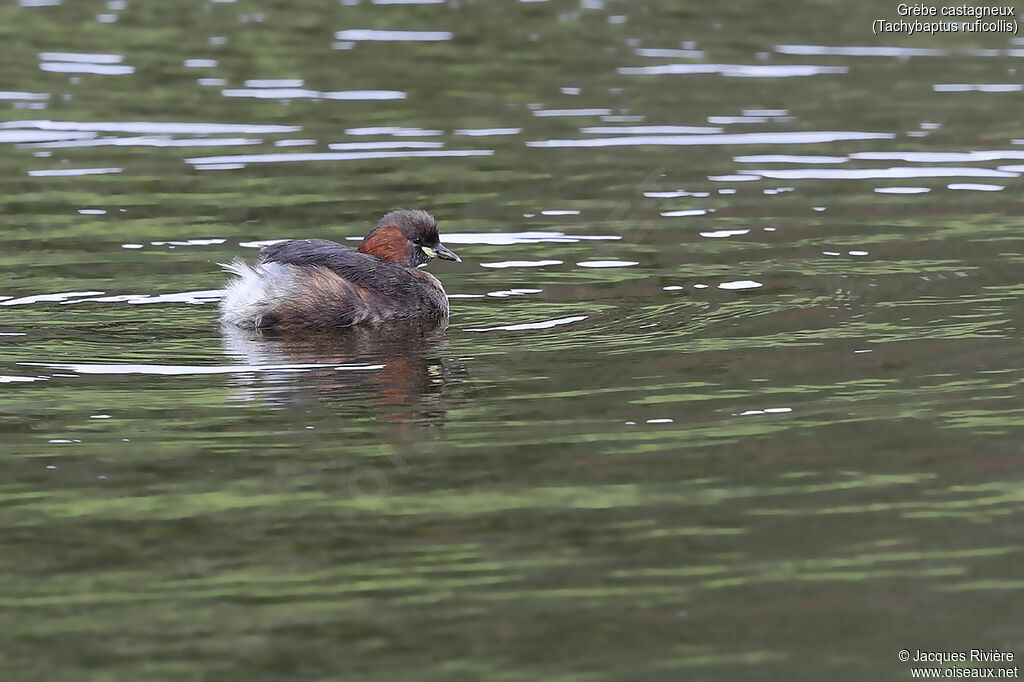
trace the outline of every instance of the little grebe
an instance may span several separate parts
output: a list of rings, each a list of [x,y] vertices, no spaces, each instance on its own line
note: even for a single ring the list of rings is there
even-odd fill
[[[321,329],[416,318],[448,318],[449,303],[441,283],[433,276],[418,269],[436,258],[461,262],[459,257],[440,243],[436,220],[424,210],[398,210],[386,214],[366,237],[357,251],[332,241],[317,239],[287,240],[262,248],[254,267],[237,258],[222,268],[238,277],[229,281],[221,305],[221,322],[251,329],[270,330]]]

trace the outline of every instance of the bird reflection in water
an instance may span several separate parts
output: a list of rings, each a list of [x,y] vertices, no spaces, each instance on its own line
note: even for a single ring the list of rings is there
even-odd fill
[[[420,319],[376,325],[359,325],[321,333],[275,334],[226,326],[222,327],[222,344],[226,354],[247,365],[284,367],[232,377],[235,398],[248,401],[259,400],[272,407],[286,409],[324,401],[341,405],[351,405],[353,413],[373,411],[376,418],[407,422],[435,422],[443,420],[445,412],[440,400],[442,389],[460,369],[444,359],[446,320]]]

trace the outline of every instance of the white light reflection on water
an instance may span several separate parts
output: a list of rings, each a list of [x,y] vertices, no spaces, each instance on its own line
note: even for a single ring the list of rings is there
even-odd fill
[[[532,141],[525,142],[528,147],[549,148],[574,147],[642,146],[677,145],[683,146],[710,145],[771,144],[813,144],[849,140],[893,139],[895,135],[888,133],[882,133],[834,131],[814,131],[812,132],[772,132],[692,135],[637,136],[581,139],[556,139]]]
[[[386,365],[380,364],[349,364],[341,365],[318,363],[216,366],[188,365],[124,364],[69,364],[18,362],[23,366],[40,367],[89,375],[121,375],[138,374],[172,376],[227,374],[286,371],[306,371],[330,367],[340,371],[362,371],[383,369]]]
[[[315,161],[336,161],[370,159],[431,157],[458,157],[489,156],[493,154],[493,150],[431,150],[429,151],[380,151],[344,152],[275,153],[226,156],[196,157],[184,159],[188,163],[197,165],[263,163],[277,163]]]
[[[0,143],[35,143],[65,140],[71,140],[90,139],[95,137],[96,133],[78,132],[49,132],[34,130],[0,130]]]
[[[599,117],[601,121],[611,123],[635,123],[644,121],[647,116],[639,115],[607,115]]]
[[[882,187],[874,188],[874,193],[891,194],[899,194],[904,195],[928,193],[932,189],[925,187],[905,187],[895,186],[893,187]]]
[[[725,115],[707,116],[707,122],[718,125],[743,124],[777,122],[790,122],[796,119],[794,117],[786,116],[775,116],[752,115],[746,114],[738,116],[732,115]]]
[[[705,52],[701,50],[683,49],[645,48],[638,48],[633,51],[638,56],[656,58],[682,58],[701,59],[705,57]]]
[[[755,109],[744,109],[741,113],[745,116],[760,116],[773,117],[777,118],[786,116],[790,113],[788,109],[771,109],[757,108]]]
[[[50,93],[37,93],[18,91],[0,91],[0,100],[17,101],[38,101],[50,99]]]
[[[945,56],[950,54],[950,50],[942,49],[894,47],[886,46],[831,46],[809,45],[783,45],[775,45],[775,51],[782,54],[799,55],[867,56],[901,57],[918,56]]]
[[[735,229],[731,230],[725,229],[723,230],[719,230],[703,232],[699,232],[700,236],[707,238],[726,238],[734,236],[738,236],[746,234],[751,231],[748,229]]]
[[[563,264],[563,261],[557,260],[539,260],[535,261],[519,260],[511,260],[497,262],[479,263],[480,267],[496,269],[517,268],[540,267]]]
[[[999,170],[970,167],[901,167],[858,169],[815,168],[784,170],[748,170],[747,172],[767,178],[780,179],[873,179],[939,177],[1017,177],[1024,166],[1004,166]]]
[[[28,175],[33,177],[81,176],[88,175],[114,174],[123,172],[123,168],[78,168],[74,169],[45,169],[28,171]]]
[[[261,248],[265,246],[288,241],[288,239],[268,239],[266,240],[262,240],[239,242],[239,246],[243,248]]]
[[[732,159],[737,163],[817,163],[826,164],[843,163],[847,161],[848,157],[836,156],[789,155],[778,154],[774,155],[759,155],[737,156]]]
[[[199,164],[195,165],[195,169],[204,171],[221,170],[235,170],[245,168],[245,164],[239,163],[225,163],[221,164]]]
[[[223,290],[217,289],[167,293],[168,294],[123,294],[106,296],[104,291],[78,291],[31,295],[17,298],[10,298],[0,301],[0,306],[19,306],[43,303],[57,303],[61,305],[70,305],[88,302],[142,304],[167,303],[183,303],[198,305],[218,301],[223,295]],[[143,244],[124,244],[121,248],[143,248]],[[189,240],[199,242],[219,243],[225,240]],[[179,245],[187,245],[189,242],[178,242]],[[154,244],[164,244],[162,241]]]
[[[947,185],[947,189],[954,190],[977,191],[999,191],[1004,189],[1003,185],[977,183],[952,183]]]
[[[718,288],[726,290],[745,290],[759,288],[763,286],[763,284],[759,282],[750,280],[739,280],[735,281],[725,282],[718,284]]]
[[[101,64],[120,64],[124,59],[123,55],[116,54],[61,52],[42,52],[38,54],[39,61],[56,61],[70,63]]]
[[[288,88],[303,88],[305,83],[304,79],[298,79],[289,78],[285,79],[249,79],[244,81],[245,88],[267,88],[271,89]]]
[[[202,305],[220,300],[223,296],[223,290],[204,290],[152,295],[148,294],[128,294],[82,298],[60,301],[61,306],[89,302],[112,303],[126,303],[130,305],[136,305],[170,303],[184,303],[192,305]]]
[[[845,66],[789,65],[754,65],[732,64],[668,64],[642,67],[620,67],[617,72],[624,75],[673,75],[716,74],[728,77],[766,78],[791,77],[801,77],[828,74],[846,74],[849,69]]]
[[[411,136],[433,136],[440,135],[445,131],[433,129],[426,129],[411,127],[387,126],[377,126],[375,127],[366,127],[345,129],[345,133],[349,135],[389,135],[402,137]]]
[[[238,89],[222,89],[221,94],[226,97],[246,97],[262,99],[302,99],[355,100],[392,100],[405,99],[407,95],[403,91],[383,90],[362,90],[323,92],[301,88],[287,88],[253,87]]]
[[[683,197],[706,198],[710,196],[710,192],[702,191],[694,192],[683,190],[674,190],[672,191],[654,191],[644,192],[643,196],[650,198],[679,198]]]
[[[909,162],[932,163],[950,163],[987,161],[1007,159],[1024,159],[1024,150],[989,150],[985,151],[947,152],[856,152],[849,155],[850,159],[881,160],[900,160]]]
[[[129,75],[135,73],[135,68],[129,65],[109,64],[101,64],[74,62],[43,62],[38,66],[42,71],[61,73],[83,73],[99,75]]]
[[[584,261],[575,263],[578,266],[588,268],[610,268],[629,267],[639,265],[639,263],[634,261],[608,260],[595,260],[593,261]]]
[[[425,41],[429,42],[438,41],[447,41],[453,38],[453,33],[442,31],[415,31],[393,30],[348,29],[336,32],[335,39],[341,41]]]
[[[440,142],[416,141],[374,141],[370,142],[348,143],[333,143],[328,145],[329,149],[338,151],[381,149],[436,149],[444,147],[444,143]]]
[[[684,209],[682,210],[675,210],[662,212],[659,214],[663,217],[688,217],[705,215],[715,211],[715,209]]]
[[[120,122],[94,122],[35,120],[17,120],[0,123],[0,130],[29,128],[38,130],[55,131],[116,132],[144,134],[216,134],[220,133],[253,134],[288,133],[300,131],[302,126],[280,125],[226,124],[218,123],[177,122],[142,121]]]
[[[194,239],[171,241],[153,241],[149,243],[154,246],[161,246],[165,245],[176,246],[203,246],[218,245],[224,243],[226,240],[222,238],[194,238]]]
[[[585,315],[582,315],[538,322],[516,324],[483,328],[472,328],[464,329],[464,331],[471,332],[508,331],[516,331],[545,329],[581,321],[589,317]]]
[[[105,292],[99,291],[73,291],[48,294],[41,294],[9,299],[0,302],[0,306],[14,306],[27,305],[42,302],[58,302],[77,297],[101,295]]]
[[[554,109],[546,110],[540,109],[531,111],[535,117],[561,117],[584,116],[602,116],[611,114],[611,110],[605,109],[592,108],[590,109]]]
[[[731,174],[727,175],[719,175],[707,176],[707,180],[714,182],[739,182],[752,181],[760,179],[758,175],[738,174]]]
[[[505,298],[513,296],[521,296],[542,293],[543,290],[539,289],[515,288],[517,289],[501,290],[487,293],[487,297],[501,298]]]
[[[933,90],[937,92],[977,92],[994,93],[1017,92],[1024,89],[1024,85],[1017,83],[1005,83],[1003,84],[937,84],[933,85]]]
[[[521,128],[484,128],[480,129],[457,129],[453,131],[455,135],[470,136],[476,137],[493,136],[513,135],[521,133]]]
[[[196,138],[176,139],[169,137],[158,136],[112,137],[97,138],[90,136],[84,139],[78,139],[44,142],[31,144],[31,148],[72,148],[109,146],[130,147],[208,147],[231,146],[247,146],[263,144],[263,140],[259,138]]]
[[[706,134],[721,133],[723,128],[714,126],[654,125],[647,125],[643,126],[594,126],[581,128],[579,132],[587,134],[604,134],[617,135],[634,134],[641,135]]]
[[[767,408],[760,410],[748,410],[741,413],[733,413],[733,416],[746,416],[770,414],[779,414],[793,412],[792,408],[788,407],[779,407],[777,408]]]

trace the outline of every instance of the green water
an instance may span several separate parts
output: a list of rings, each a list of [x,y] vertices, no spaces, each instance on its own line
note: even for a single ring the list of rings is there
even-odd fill
[[[897,17],[894,3],[459,2],[396,4],[241,0],[234,3],[64,0],[62,5],[0,7],[0,389],[0,679],[11,682],[297,680],[910,680],[897,651],[995,648],[1024,655],[1021,547],[1024,536],[1024,372],[1020,368],[1024,44],[1005,34],[872,37],[871,20]],[[252,242],[290,237],[359,238],[388,208],[426,207],[463,261],[430,266],[453,297],[451,327],[274,340],[221,331],[217,323],[218,262],[256,255]],[[877,55],[822,47],[905,47]],[[687,73],[643,73],[668,63]]]

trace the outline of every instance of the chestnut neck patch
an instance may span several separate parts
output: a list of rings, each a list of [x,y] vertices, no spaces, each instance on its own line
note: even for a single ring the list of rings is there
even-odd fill
[[[409,259],[411,245],[403,233],[395,225],[387,225],[375,230],[363,240],[358,250],[359,252],[375,256],[400,265],[406,265]]]

